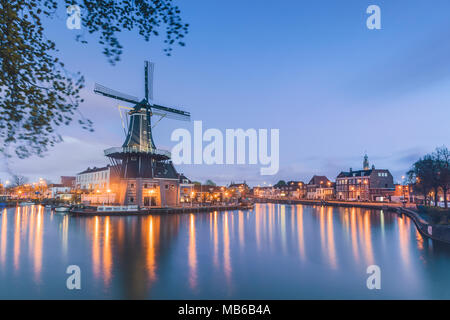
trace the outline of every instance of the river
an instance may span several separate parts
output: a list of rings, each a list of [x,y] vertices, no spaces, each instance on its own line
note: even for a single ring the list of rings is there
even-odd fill
[[[40,206],[32,206],[3,209],[0,219],[0,299],[297,299],[450,299],[450,246],[421,237],[411,219],[389,212],[356,208],[339,208],[301,205],[257,204],[254,210],[188,214],[102,217],[73,217],[53,212]],[[78,265],[80,272],[81,290],[69,290],[65,283],[70,275],[66,272],[69,265]],[[366,284],[368,277],[367,268],[373,264],[379,267],[381,288],[369,290]]]

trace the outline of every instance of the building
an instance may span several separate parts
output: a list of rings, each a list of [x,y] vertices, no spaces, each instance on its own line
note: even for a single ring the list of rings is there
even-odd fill
[[[326,176],[322,176],[314,175],[311,179],[306,186],[306,198],[312,200],[329,200],[334,198],[334,185]]]
[[[193,201],[200,203],[211,203],[227,201],[236,200],[240,197],[240,193],[236,190],[233,192],[228,188],[224,186],[207,185],[195,184],[193,191]]]
[[[46,198],[57,199],[62,198],[60,197],[67,198],[67,196],[66,195],[70,193],[72,188],[68,186],[66,186],[62,184],[49,184],[46,189],[44,195]]]
[[[112,166],[108,165],[107,166],[98,168],[97,167],[89,168],[77,174],[75,178],[75,188],[87,191],[94,191],[99,190],[101,191],[110,190],[113,188],[113,184],[118,184],[118,178],[116,173]]]
[[[336,178],[336,197],[339,200],[354,201],[384,201],[389,200],[394,194],[395,189],[392,174],[386,169],[375,169],[375,166],[369,169],[367,154],[364,159],[363,167],[366,169],[354,171],[351,169],[347,172],[342,171]]]
[[[234,196],[238,198],[239,197],[243,197],[248,194],[250,189],[245,180],[243,183],[239,183],[231,182],[229,186],[228,187],[228,191]]]
[[[186,177],[181,173],[179,176],[179,198],[181,203],[193,202],[192,201],[195,195],[194,190],[194,184]]]
[[[302,181],[289,181],[287,182],[288,190],[288,195],[291,197],[301,199],[306,198],[307,191],[306,184]]]
[[[257,186],[252,189],[253,196],[260,198],[270,198],[274,196],[275,196],[275,188],[271,186],[262,186],[264,187]]]
[[[76,177],[74,176],[61,176],[61,184],[66,187],[75,188],[76,184]]]
[[[279,182],[273,186],[275,196],[282,197],[296,198],[300,199],[306,197],[306,186],[304,182],[300,181],[289,181],[286,183],[282,183]]]
[[[190,121],[190,113],[185,111],[153,103],[153,63],[145,60],[144,67],[144,97],[140,99],[128,95],[120,94],[115,91],[99,85],[95,87],[94,92],[110,98],[134,104],[134,106],[128,108],[128,130],[125,140],[121,146],[112,147],[104,150],[104,154],[108,157],[113,169],[119,180],[118,187],[115,191],[117,198],[116,202],[121,205],[136,207],[156,207],[176,206],[180,204],[180,177],[171,160],[171,154],[168,150],[157,149],[153,138],[152,129],[162,118]],[[152,116],[161,117],[152,125]]]

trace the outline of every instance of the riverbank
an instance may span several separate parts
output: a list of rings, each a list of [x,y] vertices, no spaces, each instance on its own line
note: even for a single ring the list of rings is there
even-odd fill
[[[442,225],[432,224],[428,221],[419,215],[419,213],[413,210],[405,208],[399,208],[398,211],[399,213],[404,214],[411,218],[414,222],[417,228],[421,234],[434,240],[450,244],[450,226]]]

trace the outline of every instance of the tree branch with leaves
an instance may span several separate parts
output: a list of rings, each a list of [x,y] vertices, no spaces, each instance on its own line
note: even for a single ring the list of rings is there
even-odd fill
[[[51,147],[62,140],[58,132],[58,127],[71,124],[76,118],[82,128],[93,131],[93,124],[79,112],[79,106],[83,101],[80,92],[84,85],[84,77],[79,73],[73,73],[66,70],[64,63],[58,59],[55,42],[46,38],[42,21],[54,17],[60,5],[78,5],[82,11],[82,28],[86,28],[90,34],[98,34],[98,41],[103,47],[103,53],[111,64],[117,63],[124,49],[118,39],[118,34],[123,31],[137,30],[145,41],[149,41],[152,36],[158,36],[161,28],[165,27],[165,54],[170,55],[174,44],[184,46],[183,39],[188,31],[188,25],[182,22],[179,8],[173,4],[173,0],[136,0],[132,1],[90,0],[59,1],[55,0],[0,0],[0,149],[4,154],[11,148],[19,158],[24,158],[34,154],[41,156]],[[79,35],[75,38],[82,43],[88,43]]]

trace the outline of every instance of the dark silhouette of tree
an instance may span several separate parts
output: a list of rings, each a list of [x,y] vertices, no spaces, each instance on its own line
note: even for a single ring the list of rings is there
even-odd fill
[[[112,65],[120,60],[123,49],[117,37],[121,31],[136,30],[148,42],[151,36],[157,36],[165,25],[165,52],[170,56],[173,44],[184,45],[183,38],[187,33],[188,25],[182,22],[179,8],[170,0],[99,1],[93,0],[0,0],[0,151],[6,153],[10,147],[21,158],[35,154],[40,156],[56,143],[62,140],[56,129],[63,125],[69,125],[76,117],[82,128],[93,131],[92,122],[82,116],[77,107],[83,102],[80,92],[84,85],[84,77],[79,73],[69,72],[58,58],[55,43],[44,34],[43,20],[54,17],[59,6],[79,5],[81,11],[81,27],[89,33],[98,35],[98,41],[103,47],[103,53]],[[88,43],[81,34],[75,37],[81,43]]]
[[[19,187],[24,185],[28,180],[27,178],[21,175],[14,175],[12,178],[13,182],[12,182],[15,187]]]
[[[215,184],[212,180],[207,180],[205,183],[205,185],[212,186],[216,186],[216,182]]]
[[[434,154],[434,157],[437,165],[438,173],[438,183],[442,191],[444,199],[445,208],[448,208],[447,194],[450,186],[450,152],[444,145],[443,147],[437,148]]]
[[[434,153],[425,155],[424,157],[415,162],[409,171],[407,172],[410,182],[415,184],[416,189],[420,191],[424,196],[427,205],[428,195],[432,190],[434,194],[434,203],[436,207],[438,204],[438,199],[439,191],[442,191],[444,196],[445,207],[448,208],[447,195],[450,184],[450,174],[449,170],[450,164],[450,152],[445,146],[436,149]]]
[[[281,180],[277,182],[274,186],[276,188],[282,187],[287,185],[285,181],[283,180]]]

